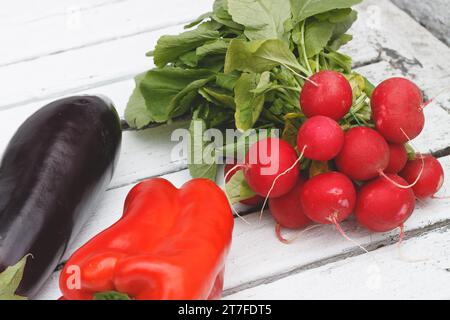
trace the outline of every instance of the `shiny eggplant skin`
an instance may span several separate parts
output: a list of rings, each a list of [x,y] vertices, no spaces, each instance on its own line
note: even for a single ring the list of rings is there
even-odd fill
[[[122,135],[119,117],[112,103],[104,98],[93,96],[75,96],[56,101],[42,108],[25,121],[15,134],[3,155],[0,170],[0,273],[9,266],[14,265],[27,254],[32,254],[32,258],[28,258],[23,279],[16,294],[31,298],[35,295],[56,268],[69,244],[77,234],[82,226],[95,210],[94,206],[111,181],[119,154]]]

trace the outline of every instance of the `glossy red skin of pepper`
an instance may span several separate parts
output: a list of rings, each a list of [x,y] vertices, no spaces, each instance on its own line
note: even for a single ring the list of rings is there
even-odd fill
[[[62,271],[60,278],[60,288],[66,300],[92,300],[95,293],[114,291],[126,294],[132,299],[141,300],[196,300],[219,299],[222,295],[224,266],[231,242],[234,220],[228,200],[222,190],[212,181],[204,179],[191,180],[178,190],[165,179],[150,179],[139,184],[131,190],[127,197],[122,218],[115,224],[95,237],[76,252],[69,260]],[[77,289],[73,271],[79,268],[80,280]]]

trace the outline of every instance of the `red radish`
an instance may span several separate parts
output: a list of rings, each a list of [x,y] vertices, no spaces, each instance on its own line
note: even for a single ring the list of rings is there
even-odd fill
[[[423,130],[425,123],[425,117],[423,111],[423,96],[419,88],[409,80],[401,78],[392,78],[383,82],[374,90],[371,101],[373,116],[377,129],[389,142],[403,144],[417,137]]]
[[[348,80],[340,73],[333,71],[322,71],[313,75],[305,84],[301,92],[300,101],[301,108],[305,115],[309,118],[320,115],[329,117],[337,121],[341,120],[350,110],[353,102],[353,97],[352,88]]]
[[[397,175],[388,175],[390,181],[383,176],[367,184],[359,191],[356,208],[356,216],[359,223],[368,229],[375,232],[385,232],[390,231],[402,226],[413,213],[415,206],[415,197],[412,189],[402,189],[393,184],[390,180],[395,181],[397,184],[406,186],[407,182]]]
[[[307,217],[316,223],[325,224],[337,224],[347,219],[353,212],[356,201],[356,191],[352,182],[348,177],[341,173],[335,172],[329,172],[314,177],[306,182],[301,191],[301,202],[303,210]]]
[[[388,144],[382,136],[376,131],[370,128],[364,127],[356,127],[351,129],[346,133],[345,138],[344,146],[342,150],[335,160],[337,166],[340,172],[345,174],[354,180],[365,181],[378,177],[389,166],[389,148]]]
[[[341,150],[344,144],[344,133],[342,129],[336,121],[328,117],[322,116],[316,116],[307,120],[301,127],[298,134],[297,143],[298,150],[304,150],[304,156],[309,159],[323,162],[331,160],[337,156]]]
[[[229,182],[234,175],[235,174],[240,170],[242,170],[241,167],[237,166],[233,164],[228,164],[226,165],[225,166],[225,175],[226,177],[225,182]],[[243,200],[239,202],[242,204],[251,207],[255,207],[259,206],[263,203],[264,199],[264,198],[258,195],[255,195],[255,196],[249,199]]]
[[[298,157],[296,151],[290,144],[283,140],[276,138],[269,138],[260,141],[254,144],[247,153],[243,167],[245,177],[251,189],[261,196],[265,197],[269,196],[274,198],[282,196],[286,194],[294,188],[298,180],[300,169],[298,165]]]
[[[304,227],[311,223],[310,219],[304,214],[303,210],[301,205],[300,198],[301,191],[305,183],[304,177],[303,179],[301,176],[296,186],[287,194],[281,197],[277,198],[271,198],[269,201],[269,205],[271,213],[274,218],[279,225],[284,228],[293,229],[299,229]]]
[[[389,144],[390,153],[390,157],[389,164],[385,171],[384,172],[388,174],[397,174],[405,167],[408,160],[408,154],[405,146],[401,144]]]
[[[435,195],[441,188],[444,182],[444,171],[442,166],[437,159],[430,155],[423,155],[416,159],[407,163],[405,168],[401,171],[400,176],[404,178],[408,183],[412,183],[420,177],[416,184],[412,188],[413,191],[416,197],[420,199],[426,199]],[[421,173],[423,167],[423,172]]]

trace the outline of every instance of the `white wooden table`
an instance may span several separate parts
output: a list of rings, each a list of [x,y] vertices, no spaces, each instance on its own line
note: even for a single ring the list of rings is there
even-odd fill
[[[99,93],[110,96],[122,114],[133,85],[133,76],[153,66],[152,61],[143,55],[152,48],[160,35],[182,31],[182,24],[211,9],[212,0],[41,0],[2,1],[0,14],[0,151],[4,149],[17,128],[27,117],[51,100],[69,95],[83,93]],[[406,226],[407,240],[400,252],[397,245],[397,232],[385,234],[370,234],[351,221],[343,224],[345,231],[354,239],[370,250],[370,254],[363,254],[360,249],[345,240],[330,226],[324,226],[306,233],[295,243],[289,246],[280,244],[273,235],[274,224],[268,213],[260,223],[257,213],[247,216],[252,225],[236,220],[232,250],[228,262],[225,287],[225,299],[261,299],[346,298],[350,299],[373,298],[450,298],[450,200],[435,200],[420,204]],[[353,56],[356,69],[376,83],[390,76],[398,75],[412,78],[431,97],[450,84],[450,49],[388,0],[368,0],[357,8],[360,13],[359,22],[352,28],[355,39],[345,50]],[[171,130],[187,124],[177,124],[139,131],[125,131],[121,157],[116,175],[91,219],[69,249],[65,259],[90,238],[120,218],[124,198],[135,182],[148,177],[163,176],[179,186],[189,179],[185,161],[170,162]],[[450,145],[450,94],[440,96],[436,104],[427,108],[427,127],[415,144],[423,152],[433,151],[443,154]],[[57,283],[59,272],[55,272],[39,295],[39,299],[54,299],[60,296]],[[441,159],[449,179],[441,193],[450,195],[450,156]]]

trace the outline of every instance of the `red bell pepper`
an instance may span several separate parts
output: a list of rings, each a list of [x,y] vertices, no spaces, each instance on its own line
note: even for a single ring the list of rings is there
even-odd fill
[[[220,188],[211,181],[203,179],[192,180],[179,189],[164,179],[151,179],[137,185],[127,196],[123,216],[117,223],[94,238],[73,254],[62,271],[60,278],[60,287],[65,300],[118,299],[157,300],[194,300],[219,299],[222,295],[224,266],[231,242],[234,220],[227,198]]]

